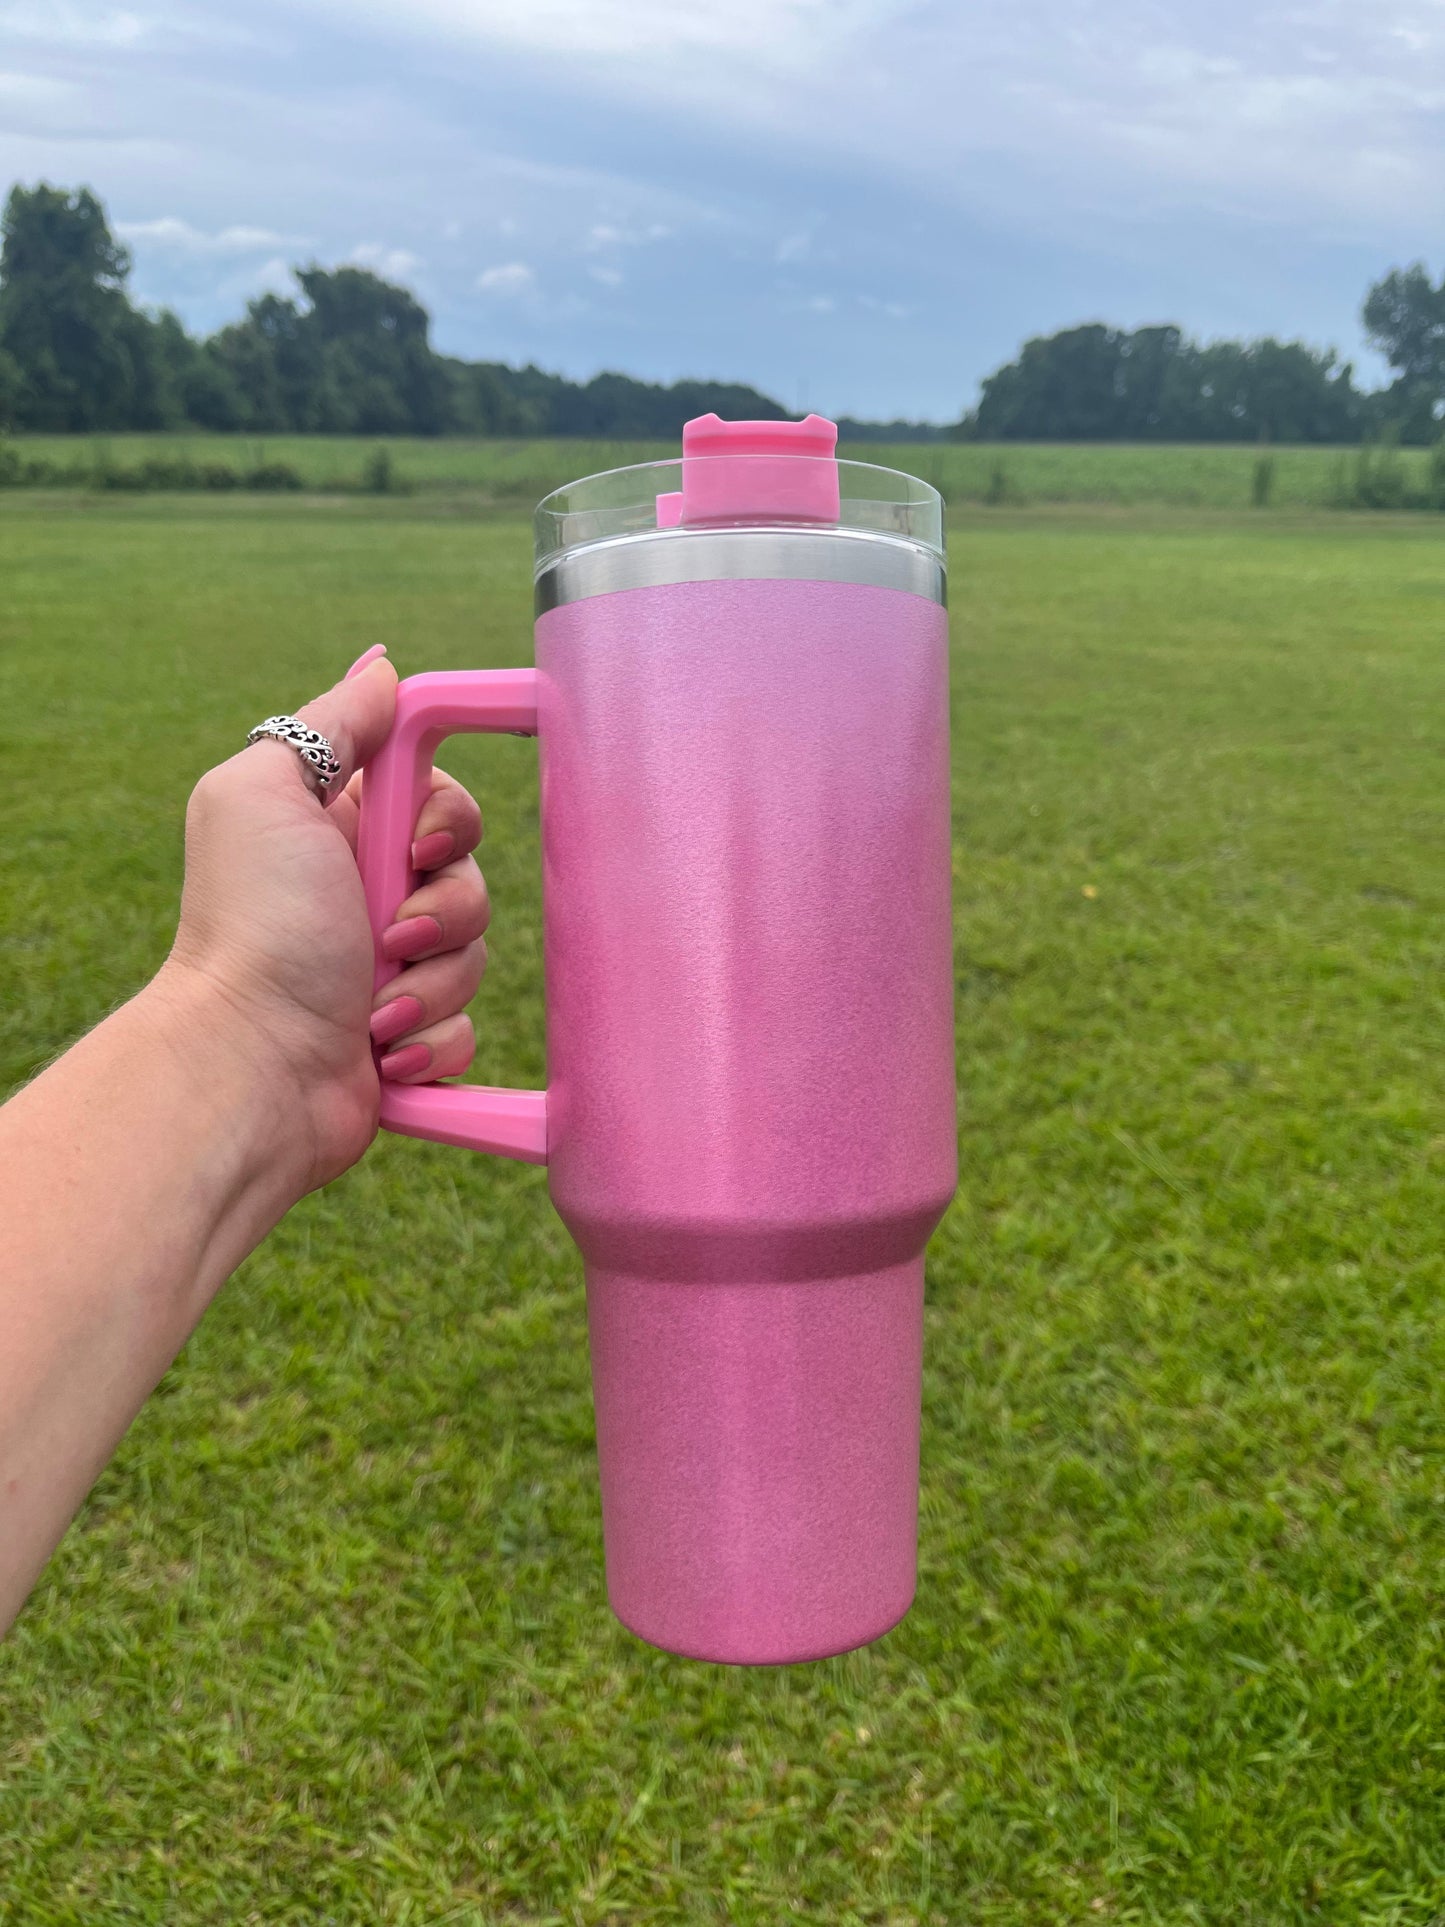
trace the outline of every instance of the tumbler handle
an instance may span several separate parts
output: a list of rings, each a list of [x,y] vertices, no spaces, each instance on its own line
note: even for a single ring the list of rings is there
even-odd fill
[[[430,771],[437,746],[448,735],[459,732],[537,734],[536,670],[515,669],[495,671],[445,671],[420,674],[399,683],[393,729],[363,775],[357,856],[376,950],[374,986],[379,990],[401,967],[382,956],[378,940],[419,881],[408,860],[415,825],[429,789]],[[547,1157],[546,1091],[445,1084],[407,1086],[381,1081],[380,1123],[393,1132],[545,1165]]]

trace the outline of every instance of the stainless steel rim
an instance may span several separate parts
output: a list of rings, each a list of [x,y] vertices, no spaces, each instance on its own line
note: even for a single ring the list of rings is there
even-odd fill
[[[536,580],[536,614],[592,596],[630,589],[723,579],[813,580],[893,588],[946,605],[946,570],[933,550],[886,534],[844,529],[748,529],[658,531],[612,538],[574,548],[549,566]]]

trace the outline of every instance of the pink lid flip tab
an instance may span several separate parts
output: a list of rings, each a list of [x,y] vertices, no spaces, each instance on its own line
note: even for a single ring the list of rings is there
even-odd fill
[[[840,491],[836,453],[837,425],[813,413],[800,422],[780,421],[724,422],[714,412],[686,423],[683,430],[682,491],[657,496],[658,528],[771,521],[837,523],[840,513]]]

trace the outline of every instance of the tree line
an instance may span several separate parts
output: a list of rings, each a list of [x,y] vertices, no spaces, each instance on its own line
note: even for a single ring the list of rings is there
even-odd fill
[[[1351,363],[1298,341],[1195,342],[1174,326],[1147,327],[1131,332],[1092,323],[1027,341],[1017,358],[982,381],[978,405],[959,427],[962,434],[982,440],[1107,440],[1205,442],[1347,443],[1389,437],[1420,444],[1436,440],[1445,410],[1445,284],[1434,288],[1423,266],[1393,271],[1369,290],[1362,313],[1369,339],[1396,372],[1394,382],[1374,392],[1358,388]]]
[[[610,372],[580,384],[541,370],[444,357],[430,345],[428,313],[410,292],[356,266],[298,268],[299,300],[268,293],[249,303],[243,318],[204,339],[192,338],[174,313],[143,311],[129,298],[130,253],[111,233],[104,208],[89,188],[68,191],[43,185],[12,188],[0,224],[0,427],[48,432],[200,428],[223,431],[678,438],[684,420],[704,412],[777,420],[786,410],[746,385],[687,380],[664,387]]]
[[[127,292],[131,261],[91,190],[14,186],[0,218],[0,427],[49,432],[172,428],[349,434],[557,436],[675,440],[687,418],[713,409],[724,416],[779,419],[788,411],[747,385],[687,380],[663,387],[611,372],[581,383],[537,369],[440,355],[430,344],[430,316],[411,292],[357,266],[297,268],[298,298],[266,293],[248,304],[243,317],[202,340],[191,336],[174,313],[137,308]],[[1445,416],[1445,293],[1419,264],[1389,273],[1368,291],[1362,312],[1367,334],[1395,372],[1391,385],[1371,392],[1357,387],[1352,363],[1298,341],[1195,342],[1173,325],[1127,331],[1091,323],[1027,341],[1017,358],[983,380],[978,405],[955,424],[840,422],[854,439],[1261,441],[1335,443],[1382,439],[1432,443]]]

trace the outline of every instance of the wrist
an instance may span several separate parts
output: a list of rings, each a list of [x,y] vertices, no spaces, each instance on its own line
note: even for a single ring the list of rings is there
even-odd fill
[[[227,1185],[236,1206],[266,1219],[260,1237],[311,1187],[312,1152],[303,1128],[301,1106],[292,1101],[291,1078],[270,1043],[221,984],[202,970],[171,956],[128,1007],[149,1034],[158,1061],[180,1080],[195,1111],[198,1132],[215,1133],[230,1157]]]

